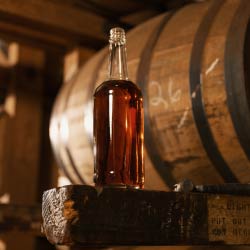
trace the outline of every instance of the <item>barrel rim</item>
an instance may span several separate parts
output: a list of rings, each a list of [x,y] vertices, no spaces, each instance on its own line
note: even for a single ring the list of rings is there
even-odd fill
[[[219,150],[210,127],[206,113],[203,100],[202,93],[202,81],[201,77],[202,61],[202,56],[204,51],[206,40],[209,34],[210,29],[213,23],[213,20],[219,12],[221,8],[225,2],[224,0],[214,0],[209,7],[199,26],[195,36],[191,53],[190,66],[190,73],[189,77],[190,85],[190,97],[192,105],[193,118],[203,146],[206,152],[208,157],[218,172],[225,182],[239,182],[237,178],[230,168]],[[193,93],[195,93],[195,98],[192,98]]]
[[[250,161],[250,136],[249,132],[250,124],[250,113],[249,102],[247,98],[246,85],[245,87],[244,64],[244,53],[245,39],[250,17],[250,5],[248,0],[242,0],[239,5],[232,20],[230,28],[227,35],[227,39],[225,49],[224,61],[225,71],[225,79],[227,95],[227,102],[234,127],[240,144],[243,149],[246,156]]]

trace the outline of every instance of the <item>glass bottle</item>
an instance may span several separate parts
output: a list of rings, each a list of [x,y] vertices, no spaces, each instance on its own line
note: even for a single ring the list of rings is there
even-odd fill
[[[109,76],[107,80],[97,87],[94,94],[94,182],[97,187],[109,186],[112,187],[119,187],[144,188],[144,171],[143,152],[144,130],[143,105],[143,98],[140,89],[132,82],[128,80],[126,57],[126,42],[125,33],[122,28],[114,28],[110,30]]]

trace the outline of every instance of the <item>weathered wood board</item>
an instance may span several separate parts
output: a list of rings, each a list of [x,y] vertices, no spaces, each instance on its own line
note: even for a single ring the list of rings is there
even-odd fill
[[[143,245],[246,245],[250,244],[250,197],[246,196],[217,194],[189,193],[167,192],[159,191],[105,188],[101,191],[89,186],[79,185],[72,185],[46,191],[43,196],[43,205],[42,209],[43,221],[43,228],[48,240],[54,244],[58,244],[86,246]]]

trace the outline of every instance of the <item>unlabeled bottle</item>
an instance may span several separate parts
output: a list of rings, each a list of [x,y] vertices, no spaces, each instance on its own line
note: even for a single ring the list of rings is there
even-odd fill
[[[110,36],[109,75],[107,80],[97,87],[94,94],[94,181],[96,186],[101,187],[103,186],[118,187],[144,188],[144,171],[143,152],[144,130],[143,105],[143,98],[140,89],[132,82],[128,80],[126,57],[126,41],[124,29],[119,28],[113,28],[110,32]]]

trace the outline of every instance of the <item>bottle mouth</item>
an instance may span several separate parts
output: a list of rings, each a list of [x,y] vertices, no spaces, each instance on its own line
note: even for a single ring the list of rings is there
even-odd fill
[[[110,36],[109,41],[111,44],[124,45],[126,42],[125,30],[119,27],[115,27],[110,30]]]

